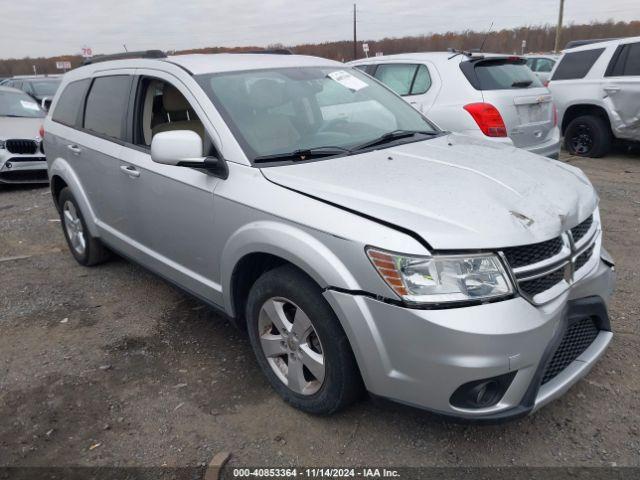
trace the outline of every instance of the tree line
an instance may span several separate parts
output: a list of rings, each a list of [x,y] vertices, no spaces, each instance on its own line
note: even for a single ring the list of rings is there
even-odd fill
[[[356,46],[357,58],[364,56],[361,43],[368,43],[370,56],[379,52],[387,54],[427,51],[443,51],[449,48],[454,48],[468,50],[477,49],[484,43],[483,50],[488,52],[521,54],[522,40],[526,41],[526,52],[548,52],[553,49],[555,40],[555,26],[549,25],[527,26],[490,32],[486,32],[470,30],[394,38],[385,38],[381,40],[360,40]],[[569,24],[562,29],[560,45],[564,45],[570,40],[640,36],[640,21],[620,22],[607,21],[584,24]],[[65,55],[53,57],[28,58],[0,60],[0,77],[33,74],[35,69],[39,74],[48,74],[61,73],[56,67],[56,62],[69,61],[74,69],[82,64],[83,60],[80,55]],[[313,55],[341,61],[354,60],[352,40],[287,46],[280,44],[274,44],[267,48],[287,48],[298,54]],[[213,47],[176,51],[175,54],[196,53],[215,53],[260,50],[260,47],[249,46],[235,48]]]

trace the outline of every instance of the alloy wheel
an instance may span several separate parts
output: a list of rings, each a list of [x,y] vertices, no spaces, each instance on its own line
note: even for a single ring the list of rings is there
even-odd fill
[[[303,310],[291,301],[281,297],[274,297],[267,300],[260,309],[258,321],[259,337],[262,351],[266,358],[269,365],[280,381],[295,393],[303,395],[312,395],[318,392],[322,386],[325,376],[325,360],[324,351],[317,333],[310,319]]]
[[[63,210],[64,226],[72,248],[79,255],[84,255],[86,248],[86,241],[83,229],[82,223],[79,217],[75,206],[72,202],[67,200],[63,206]]]
[[[570,144],[574,152],[579,155],[586,155],[592,150],[593,146],[593,133],[591,129],[588,125],[584,124],[580,124],[576,126],[575,131],[572,136],[570,140]]]

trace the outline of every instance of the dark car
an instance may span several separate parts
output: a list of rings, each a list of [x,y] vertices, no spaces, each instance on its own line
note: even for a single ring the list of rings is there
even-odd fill
[[[5,86],[12,87],[22,90],[33,98],[46,110],[50,107],[51,101],[57,90],[61,81],[61,77],[14,77],[2,84]]]

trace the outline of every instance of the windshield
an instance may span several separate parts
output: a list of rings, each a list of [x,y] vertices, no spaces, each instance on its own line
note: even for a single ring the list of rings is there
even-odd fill
[[[5,91],[0,91],[0,116],[7,117],[16,117],[41,118],[45,116],[44,112],[36,102],[30,97],[24,93]]]
[[[300,67],[211,74],[196,76],[197,80],[222,114],[249,158],[253,161],[260,157],[321,148],[344,152],[356,147],[375,143],[383,135],[393,133],[388,139],[395,141],[417,141],[425,138],[412,138],[408,135],[398,135],[397,132],[414,131],[436,133],[438,129],[400,98],[368,76],[350,67]]]
[[[35,94],[41,97],[46,96],[54,96],[60,84],[60,80],[48,80],[46,81],[36,81],[30,82],[32,86],[33,90]]]

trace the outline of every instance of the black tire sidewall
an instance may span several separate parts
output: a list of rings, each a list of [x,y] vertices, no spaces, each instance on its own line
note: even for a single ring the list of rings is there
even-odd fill
[[[611,134],[608,126],[604,120],[598,116],[588,115],[584,115],[576,118],[571,121],[568,126],[565,133],[565,147],[570,154],[580,156],[596,158],[605,155],[610,150],[611,144]],[[574,135],[574,131],[580,124],[584,124],[588,126],[591,131],[592,147],[588,153],[584,154],[580,154],[574,151],[571,144],[571,139]]]
[[[250,341],[258,362],[273,388],[290,404],[306,412],[318,414],[329,414],[352,402],[358,395],[361,381],[349,343],[335,314],[322,295],[321,290],[310,278],[294,267],[285,266],[267,272],[256,281],[249,295],[245,311]],[[258,330],[258,317],[261,308],[266,301],[274,297],[282,297],[290,300],[303,310],[311,320],[322,345],[325,363],[325,379],[319,391],[312,395],[302,395],[292,391],[273,372],[262,350]]]

